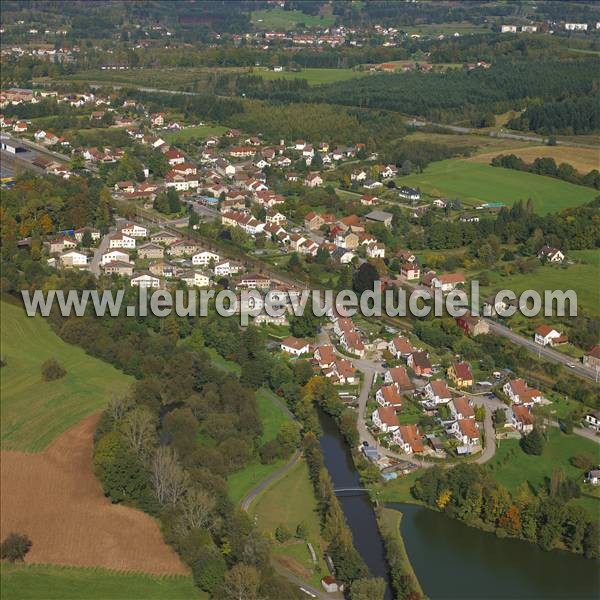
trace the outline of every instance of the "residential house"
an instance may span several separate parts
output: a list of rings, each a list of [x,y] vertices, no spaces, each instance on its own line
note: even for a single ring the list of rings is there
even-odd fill
[[[384,377],[384,382],[387,384],[392,384],[396,386],[400,392],[410,390],[414,387],[405,368],[401,366],[394,367],[386,371]]]
[[[304,185],[311,188],[318,187],[323,184],[323,180],[319,173],[313,172],[314,173],[309,173],[306,177],[304,181]]]
[[[421,274],[420,267],[418,262],[402,262],[400,266],[400,275],[408,280],[415,280],[419,279]]]
[[[109,238],[109,249],[120,248],[135,249],[136,245],[136,239],[128,235],[122,233],[118,233],[113,235]]]
[[[468,335],[474,337],[478,335],[489,333],[489,325],[485,320],[480,317],[477,317],[470,314],[466,314],[455,319],[458,326]]]
[[[214,268],[214,272],[216,276],[227,277],[233,274],[237,274],[242,268],[241,264],[228,260],[215,264]]]
[[[156,288],[160,287],[160,279],[154,276],[149,273],[141,273],[136,276],[131,278],[130,283],[131,287],[150,288]]]
[[[407,359],[407,364],[414,372],[418,376],[422,376],[427,377],[431,376],[433,372],[433,368],[426,352],[422,351],[417,351],[409,355]]]
[[[187,286],[192,287],[209,287],[211,282],[209,277],[205,274],[200,271],[192,270],[187,272],[180,276],[181,280],[186,283]]]
[[[121,262],[130,263],[130,256],[127,252],[120,250],[112,250],[102,254],[101,259],[101,265],[105,265],[111,262]]]
[[[309,341],[290,336],[281,341],[280,347],[282,351],[288,354],[295,356],[300,356],[309,352],[310,346]]]
[[[480,433],[476,421],[473,419],[459,419],[453,423],[450,430],[463,445],[470,447],[475,446],[480,444]]]
[[[509,417],[508,422],[518,431],[525,435],[531,432],[534,426],[534,416],[526,405],[513,405],[508,409],[509,413]]]
[[[437,275],[434,276],[431,282],[433,288],[441,289],[442,293],[448,293],[455,289],[459,285],[464,285],[465,281],[464,275],[460,273],[447,273],[449,274]]]
[[[387,212],[378,210],[374,210],[365,215],[365,220],[376,223],[383,224],[385,227],[390,228],[392,224],[393,216],[392,214]]]
[[[373,244],[368,244],[366,252],[369,258],[385,258],[385,247],[383,244],[375,243]]]
[[[391,407],[398,410],[402,407],[402,400],[400,391],[395,384],[383,385],[376,393],[375,398],[382,407]]]
[[[448,368],[447,373],[448,377],[453,383],[455,387],[462,388],[471,387],[474,383],[470,365],[464,361],[459,363],[454,363]]]
[[[393,339],[389,342],[388,348],[389,352],[393,355],[395,359],[406,358],[415,351],[407,337],[402,336],[398,336]]]
[[[434,405],[445,404],[449,402],[452,398],[452,394],[448,388],[446,382],[442,380],[436,380],[428,383],[425,387],[425,395],[429,403]]]
[[[62,267],[81,267],[87,265],[88,258],[86,254],[73,250],[71,250],[64,253],[59,256],[59,260]]]
[[[585,482],[594,486],[600,485],[600,469],[592,469],[585,474]]]
[[[112,261],[104,264],[102,268],[103,268],[105,274],[116,274],[121,276],[130,277],[133,275],[133,264],[127,262],[119,261]]]
[[[367,206],[371,206],[375,205],[379,202],[379,198],[376,196],[368,194],[365,194],[361,196],[360,201],[362,205]]]
[[[475,419],[475,413],[473,408],[469,400],[466,396],[462,396],[453,399],[449,404],[450,411],[454,419]]]
[[[400,425],[393,435],[393,443],[399,446],[405,454],[422,453],[425,449],[422,440],[422,436],[418,429],[417,425],[410,424],[408,425]]]
[[[336,360],[336,356],[335,351],[332,345],[322,345],[315,349],[314,357],[318,364],[321,369],[331,367],[335,364]]]
[[[306,229],[311,230],[316,230],[320,228],[324,223],[322,216],[312,211],[305,216],[304,221],[304,225]]]
[[[561,263],[565,259],[565,255],[560,249],[545,245],[540,249],[537,257],[545,262],[556,263]]]
[[[61,253],[67,250],[76,248],[77,242],[71,238],[64,236],[60,236],[50,241],[50,246],[49,248],[50,254]]]
[[[345,331],[340,338],[340,343],[342,347],[346,351],[357,356],[361,357],[365,354],[365,349],[364,344],[360,336],[357,332],[353,331]]]
[[[593,369],[600,370],[600,345],[594,345],[584,356],[582,360],[583,364],[587,367]]]
[[[98,241],[101,236],[100,230],[90,227],[84,227],[79,229],[75,230],[74,235],[75,238],[78,243],[82,242],[84,234],[89,231],[92,241]]]
[[[340,231],[335,238],[335,243],[340,247],[346,249],[353,249],[358,247],[359,243],[359,239],[357,234],[351,231],[344,232]]]
[[[213,252],[207,250],[203,250],[198,252],[192,256],[192,263],[195,265],[208,265],[212,262],[217,263],[220,261],[220,256]]]
[[[148,233],[148,229],[140,225],[132,223],[129,223],[122,227],[121,226],[120,232],[128,236],[136,238],[140,238],[147,237]]]
[[[271,278],[255,273],[249,273],[242,276],[239,283],[239,287],[245,287],[249,289],[269,289],[271,285]]]
[[[394,408],[390,406],[379,406],[372,414],[372,421],[374,426],[384,433],[394,432],[398,429],[399,425],[398,417]]]
[[[583,421],[586,426],[597,431],[600,431],[600,411],[591,411],[586,414]]]
[[[164,254],[164,249],[160,246],[151,242],[146,243],[141,245],[138,249],[138,257],[142,259],[159,259],[163,258]]]
[[[409,187],[403,186],[398,191],[400,197],[404,199],[410,200],[414,202],[418,201],[422,198],[420,192],[414,189]]]
[[[168,251],[172,257],[190,256],[196,253],[200,250],[200,246],[197,243],[185,240],[181,240],[168,244]]]
[[[545,325],[540,325],[535,329],[534,339],[535,343],[545,346],[547,345],[556,346],[568,343],[568,337],[552,327]]]
[[[522,404],[527,406],[544,401],[544,397],[541,391],[535,388],[530,388],[526,382],[522,379],[514,379],[504,384],[503,391],[513,404]]]
[[[175,234],[168,231],[158,231],[150,236],[150,241],[154,244],[163,244],[166,246],[170,246],[180,240]]]
[[[351,361],[347,359],[337,359],[333,367],[338,377],[339,383],[343,385],[354,385],[358,380],[355,369]]]

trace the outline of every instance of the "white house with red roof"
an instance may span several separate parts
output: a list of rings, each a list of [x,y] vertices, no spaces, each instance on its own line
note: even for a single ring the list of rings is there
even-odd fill
[[[418,429],[417,425],[413,424],[407,425],[400,425],[393,435],[393,442],[399,446],[405,454],[410,454],[424,452],[424,446],[422,440],[422,436]]]
[[[436,405],[448,403],[452,399],[452,395],[445,381],[441,380],[436,380],[428,383],[425,387],[425,396],[429,402]]]
[[[389,342],[388,348],[389,352],[393,355],[395,359],[398,359],[407,357],[414,352],[414,349],[408,338],[402,336],[398,336],[393,339]]]
[[[398,388],[395,384],[383,385],[376,393],[375,399],[382,407],[391,407],[395,409],[400,409],[402,405],[402,400],[400,392]]]
[[[508,397],[513,404],[523,404],[527,406],[544,401],[544,397],[541,391],[535,388],[530,388],[526,382],[522,379],[515,379],[504,384],[503,391]]]
[[[453,399],[449,404],[450,411],[454,419],[475,419],[475,413],[473,408],[469,400],[466,396],[462,396]]]
[[[547,325],[540,325],[535,329],[534,339],[535,343],[545,346],[547,345],[554,346],[564,344],[568,342],[568,336],[564,335],[559,331]]]
[[[376,409],[372,414],[372,424],[384,433],[393,432],[397,430],[399,426],[399,421],[394,408],[382,406]]]
[[[281,350],[286,353],[295,356],[300,356],[308,353],[310,349],[310,345],[307,340],[301,339],[291,336],[290,336],[281,341],[280,346]]]
[[[480,433],[476,421],[473,419],[459,419],[453,423],[450,430],[462,444],[471,447],[480,444]]]
[[[529,433],[533,430],[535,418],[528,407],[524,405],[514,405],[509,408],[508,422],[518,431],[525,435]]]

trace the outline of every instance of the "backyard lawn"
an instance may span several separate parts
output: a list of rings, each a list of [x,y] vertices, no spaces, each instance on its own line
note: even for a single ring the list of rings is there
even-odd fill
[[[227,131],[227,127],[216,125],[199,125],[197,126],[187,127],[178,131],[171,132],[164,135],[165,140],[171,143],[186,142],[192,139],[203,139],[210,136],[217,136],[221,135]]]

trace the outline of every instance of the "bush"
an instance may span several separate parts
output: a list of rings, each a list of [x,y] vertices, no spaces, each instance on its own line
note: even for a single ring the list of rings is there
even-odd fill
[[[66,375],[66,370],[60,365],[56,359],[50,358],[42,364],[41,371],[42,369],[42,376],[44,381],[53,381],[61,378]]]
[[[32,543],[28,536],[23,534],[10,533],[3,541],[0,547],[0,556],[3,560],[7,560],[11,562],[22,561],[32,546]]]
[[[276,529],[275,534],[275,538],[279,543],[283,543],[287,541],[291,538],[291,534],[287,527],[283,525],[279,525]]]
[[[593,454],[588,452],[584,452],[574,456],[570,458],[570,463],[577,468],[587,471],[591,469],[595,466],[596,462],[595,458]]]
[[[544,437],[541,431],[537,427],[533,427],[535,428],[526,436],[521,439],[521,446],[524,452],[531,455],[541,455],[543,451],[545,443]]]

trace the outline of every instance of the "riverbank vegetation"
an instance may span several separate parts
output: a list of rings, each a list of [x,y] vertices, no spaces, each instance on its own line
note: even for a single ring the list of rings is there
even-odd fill
[[[548,493],[535,496],[526,484],[522,485],[511,495],[508,489],[494,480],[488,470],[476,464],[463,464],[450,469],[435,467],[428,469],[416,482],[411,491],[416,498],[432,508],[443,512],[449,517],[459,519],[473,526],[494,532],[501,537],[511,536],[521,538],[537,544],[544,550],[561,548],[593,558],[600,557],[600,528],[595,515],[591,517],[582,507],[565,503],[564,495],[570,487],[562,484],[565,478],[553,482]]]

